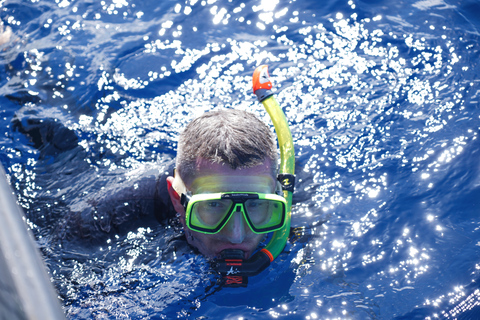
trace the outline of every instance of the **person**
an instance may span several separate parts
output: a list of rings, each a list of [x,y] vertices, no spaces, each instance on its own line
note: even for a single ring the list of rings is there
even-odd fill
[[[275,136],[268,126],[251,113],[233,109],[224,109],[208,112],[190,122],[179,136],[177,151],[175,174],[167,177],[167,187],[170,198],[184,231],[188,243],[209,258],[219,258],[224,250],[241,250],[247,260],[257,248],[267,232],[254,232],[256,221],[246,221],[247,216],[238,209],[216,226],[218,233],[207,232],[203,229],[195,227],[191,221],[194,210],[197,215],[203,214],[201,223],[207,224],[222,204],[216,201],[206,203],[205,213],[200,213],[201,207],[197,206],[188,216],[185,203],[188,196],[201,196],[232,192],[248,192],[266,194],[273,198],[282,197],[275,194],[278,189],[277,174],[277,165],[278,159]],[[279,228],[277,224],[270,229]]]

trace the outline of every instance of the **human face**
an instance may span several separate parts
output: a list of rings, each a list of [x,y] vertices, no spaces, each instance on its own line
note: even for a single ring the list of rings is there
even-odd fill
[[[185,187],[194,194],[200,194],[226,192],[248,192],[273,193],[275,190],[275,181],[271,174],[271,165],[268,161],[261,165],[251,168],[234,170],[227,166],[205,161],[199,161],[196,177]],[[244,218],[240,212],[235,212],[224,228],[215,234],[205,234],[193,231],[184,226],[187,237],[187,241],[193,246],[199,249],[201,253],[211,258],[219,257],[222,251],[226,249],[239,249],[245,252],[245,258],[249,258],[265,235],[253,233]],[[183,217],[182,222],[184,222],[185,212],[182,210]]]

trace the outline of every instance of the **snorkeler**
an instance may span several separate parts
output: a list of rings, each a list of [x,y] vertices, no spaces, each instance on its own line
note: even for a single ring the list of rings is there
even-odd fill
[[[266,66],[260,66],[254,73],[254,91],[269,113],[277,131],[282,157],[281,174],[277,175],[277,150],[274,136],[266,125],[249,112],[235,110],[221,110],[207,113],[192,121],[180,135],[177,154],[175,175],[167,178],[168,192],[186,235],[187,242],[209,258],[216,258],[220,272],[253,275],[263,270],[284,248],[290,226],[290,210],[294,179],[294,162],[293,145],[289,128],[284,115],[270,91],[271,87]],[[271,232],[275,232],[266,247],[250,258],[264,237]]]

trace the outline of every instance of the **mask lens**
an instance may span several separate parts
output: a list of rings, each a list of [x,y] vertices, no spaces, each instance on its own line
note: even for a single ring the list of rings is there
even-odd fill
[[[281,201],[261,199],[256,199],[252,200],[247,200],[245,203],[245,209],[250,221],[255,228],[261,230],[265,229],[278,228],[282,226],[284,221],[284,205]]]
[[[218,199],[214,200],[197,201],[192,207],[191,212],[191,225],[209,229],[216,229],[223,221],[230,210],[233,204],[232,200]]]

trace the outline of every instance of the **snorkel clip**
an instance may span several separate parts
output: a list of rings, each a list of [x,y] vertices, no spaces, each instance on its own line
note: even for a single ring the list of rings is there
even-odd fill
[[[279,174],[277,175],[277,179],[280,183],[282,188],[282,190],[287,191],[293,193],[295,184],[295,175],[286,173],[287,174]]]

